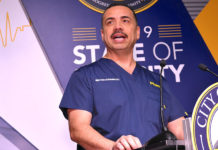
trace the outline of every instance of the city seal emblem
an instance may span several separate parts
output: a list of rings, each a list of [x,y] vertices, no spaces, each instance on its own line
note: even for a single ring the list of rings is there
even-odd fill
[[[106,8],[112,3],[114,2],[118,3],[119,2],[124,3],[130,7],[136,12],[134,13],[139,13],[149,8],[155,4],[158,0],[134,0],[136,1],[130,0],[113,0],[115,1],[109,0],[79,0],[82,4],[95,11],[101,13],[103,13]]]
[[[218,150],[218,81],[207,88],[199,97],[196,104],[195,105],[194,110],[192,116],[192,138],[193,146],[195,150]]]

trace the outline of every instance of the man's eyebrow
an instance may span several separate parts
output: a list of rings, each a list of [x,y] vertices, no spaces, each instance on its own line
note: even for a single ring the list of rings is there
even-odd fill
[[[113,17],[109,17],[105,19],[105,22],[109,20],[113,20],[115,18]]]
[[[120,18],[125,19],[127,18],[130,19],[132,18],[128,16],[123,16]]]
[[[127,16],[121,16],[121,19],[127,19],[125,18],[131,19],[131,17]],[[105,19],[105,21],[112,20],[115,18],[113,17],[109,17]]]

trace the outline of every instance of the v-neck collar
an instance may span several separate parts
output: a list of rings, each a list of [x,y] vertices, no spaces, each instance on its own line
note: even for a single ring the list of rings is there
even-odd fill
[[[101,60],[105,61],[116,68],[116,70],[120,72],[122,74],[124,74],[131,77],[135,77],[137,74],[139,67],[139,63],[138,65],[137,61],[134,69],[132,73],[133,74],[131,74],[124,69],[122,67],[112,60],[107,58],[101,58]]]

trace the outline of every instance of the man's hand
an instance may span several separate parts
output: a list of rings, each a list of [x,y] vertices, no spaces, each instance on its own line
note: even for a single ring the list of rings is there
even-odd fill
[[[169,130],[170,131],[175,135],[177,139],[182,140],[184,139],[183,125],[182,120],[186,119],[183,117],[181,117],[173,121],[169,122],[167,126]]]
[[[113,147],[113,150],[129,150],[136,149],[142,147],[142,145],[139,139],[138,138],[131,135],[126,135],[128,136],[121,136],[115,143]]]

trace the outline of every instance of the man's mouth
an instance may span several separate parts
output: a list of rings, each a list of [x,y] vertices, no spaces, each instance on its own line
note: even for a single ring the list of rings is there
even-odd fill
[[[122,41],[129,36],[126,35],[128,34],[126,34],[122,32],[114,32],[111,36],[112,39],[118,41]]]

